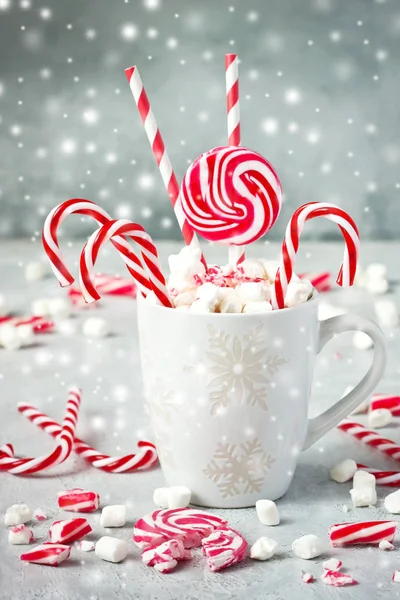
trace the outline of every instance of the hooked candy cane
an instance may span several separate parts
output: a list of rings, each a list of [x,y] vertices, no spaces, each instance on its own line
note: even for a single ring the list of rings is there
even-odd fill
[[[381,452],[396,460],[400,460],[400,446],[391,440],[383,437],[373,430],[370,430],[358,423],[345,419],[338,425],[338,429],[347,433],[369,446],[375,448]]]

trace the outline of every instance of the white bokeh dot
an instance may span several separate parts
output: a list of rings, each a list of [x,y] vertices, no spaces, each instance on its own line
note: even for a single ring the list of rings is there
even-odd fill
[[[176,38],[172,37],[171,37],[166,40],[166,44],[167,48],[172,49],[173,49],[177,48],[178,44],[178,40]]]
[[[82,117],[83,122],[89,125],[93,125],[97,123],[99,119],[99,114],[97,110],[91,107],[89,108],[88,108],[83,112]]]
[[[124,40],[128,41],[132,41],[136,39],[137,39],[139,32],[138,27],[133,23],[127,23],[122,26],[120,30],[121,36]]]
[[[276,134],[279,128],[279,123],[276,119],[272,118],[268,118],[264,120],[263,121],[261,125],[262,129],[262,131],[267,134],[271,136]]]
[[[42,7],[39,11],[40,18],[41,18],[44,20],[50,20],[52,17],[52,11],[50,8],[46,7]]]
[[[300,103],[302,99],[302,95],[300,91],[298,89],[294,88],[289,88],[291,89],[286,90],[284,94],[284,100],[286,104],[293,105]]]
[[[75,153],[77,149],[77,143],[74,139],[70,138],[67,138],[61,142],[60,149],[62,153],[67,155],[71,155]]]
[[[154,179],[153,175],[146,173],[144,173],[139,176],[138,181],[138,187],[143,190],[148,190],[153,188],[154,186]]]

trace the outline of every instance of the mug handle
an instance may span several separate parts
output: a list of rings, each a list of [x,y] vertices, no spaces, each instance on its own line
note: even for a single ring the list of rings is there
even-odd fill
[[[373,391],[380,380],[384,370],[386,361],[386,343],[384,334],[377,324],[366,318],[355,314],[344,314],[325,320],[320,323],[319,345],[318,354],[328,341],[337,334],[349,331],[361,331],[367,334],[372,340],[374,344],[374,353],[369,371],[357,385],[354,389],[328,409],[316,417],[308,420],[308,430],[303,450],[307,449],[321,437],[345,418]]]

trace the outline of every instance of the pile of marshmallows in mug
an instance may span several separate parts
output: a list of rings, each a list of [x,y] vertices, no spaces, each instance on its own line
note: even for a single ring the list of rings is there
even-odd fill
[[[170,275],[168,281],[168,286],[173,304],[176,309],[185,310],[195,313],[263,313],[272,311],[271,298],[271,285],[274,281],[276,272],[279,266],[277,262],[260,259],[246,259],[238,267],[211,265],[207,273],[201,258],[201,250],[186,246],[176,255],[170,255],[169,260]],[[293,307],[306,301],[312,296],[313,288],[310,280],[298,278],[294,273],[285,295],[285,307]],[[148,301],[157,302],[156,296],[152,293],[147,296]]]

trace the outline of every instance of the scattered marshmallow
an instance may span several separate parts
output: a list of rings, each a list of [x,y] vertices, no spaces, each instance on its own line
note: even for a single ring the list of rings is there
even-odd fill
[[[4,521],[5,525],[10,526],[18,525],[26,523],[32,519],[32,512],[30,508],[25,504],[14,504],[7,509],[4,517]]]
[[[368,280],[366,289],[371,293],[377,295],[381,295],[386,294],[389,289],[389,284],[387,280],[385,279],[377,279],[373,278]]]
[[[392,576],[392,580],[395,582],[400,583],[400,571],[396,570],[395,571]]]
[[[353,345],[356,349],[365,350],[369,349],[373,346],[373,342],[371,338],[365,333],[361,331],[358,331],[354,333],[353,338]]]
[[[18,328],[13,325],[7,323],[0,326],[0,345],[4,347],[5,349],[10,350],[19,350],[22,346],[22,342],[18,333]]]
[[[367,266],[365,272],[367,279],[387,279],[387,268],[385,264],[381,263],[372,263]]]
[[[295,540],[292,544],[292,552],[300,558],[308,560],[320,556],[324,551],[324,547],[322,541],[317,536],[312,534],[308,534],[301,537]]]
[[[39,298],[34,300],[31,304],[31,310],[33,315],[36,316],[50,316],[50,304],[49,299],[41,298]]]
[[[51,316],[57,319],[63,319],[68,318],[71,314],[71,305],[67,298],[57,297],[59,298],[52,298],[48,300],[48,305]]]
[[[156,488],[153,493],[153,501],[156,506],[162,508],[168,508],[168,487],[164,487],[160,488]]]
[[[376,409],[369,412],[368,417],[368,425],[372,428],[382,428],[389,424],[392,420],[392,412],[388,409],[382,408],[380,409]]]
[[[111,505],[103,507],[100,519],[100,525],[105,528],[116,527],[123,527],[126,523],[126,509],[125,505]]]
[[[247,302],[243,309],[243,313],[253,314],[258,313],[268,313],[272,311],[272,306],[269,302],[265,301],[262,302],[258,301],[250,301],[252,302]]]
[[[24,545],[32,543],[34,540],[34,535],[32,530],[25,525],[21,524],[10,528],[8,534],[8,540],[10,544],[17,545]]]
[[[89,552],[94,550],[95,548],[95,543],[87,540],[83,540],[79,542],[78,546],[79,550],[83,551],[84,552]]]
[[[168,488],[167,494],[168,508],[171,509],[183,508],[187,507],[190,503],[191,497],[191,491],[188,487],[184,486],[172,486]]]
[[[289,308],[300,304],[305,302],[311,298],[313,291],[313,287],[310,281],[306,279],[298,280],[294,280],[293,277],[287,288],[287,289],[284,301],[285,307]]]
[[[246,282],[236,286],[235,291],[240,297],[243,304],[255,301],[256,302],[269,301],[271,296],[270,289],[270,284],[265,281],[260,282]]]
[[[16,327],[18,336],[22,347],[26,347],[32,345],[34,341],[35,336],[32,324],[23,324]]]
[[[385,299],[375,301],[374,306],[376,315],[379,323],[381,327],[386,327],[391,328],[399,326],[399,317],[397,307],[395,303],[391,300]]]
[[[245,277],[252,279],[256,279],[261,278],[262,280],[265,276],[265,270],[263,265],[260,260],[252,259],[245,259],[240,265],[240,269],[243,273]]]
[[[267,537],[260,537],[252,546],[250,550],[250,557],[255,560],[264,561],[270,559],[275,553],[279,544],[274,540]]]
[[[5,296],[2,294],[0,294],[0,317],[5,316],[8,314],[7,302]]]
[[[307,572],[308,573],[303,573],[302,578],[302,580],[303,582],[308,584],[313,582],[314,581],[314,577],[311,573]]]
[[[279,525],[280,521],[278,510],[275,503],[273,501],[266,499],[261,499],[256,501],[256,509],[257,515],[260,521],[263,525],[274,526]]]
[[[353,477],[353,488],[361,490],[368,489],[375,490],[376,486],[376,479],[374,475],[364,470],[357,470]]]
[[[90,317],[85,320],[82,327],[82,331],[85,336],[91,338],[105,338],[110,332],[109,322],[105,319],[100,317]]]
[[[330,469],[330,473],[331,479],[339,483],[343,483],[348,481],[353,478],[354,475],[357,470],[357,465],[355,461],[351,459],[345,459]]]
[[[400,490],[391,493],[386,496],[384,501],[384,505],[387,511],[391,513],[392,514],[400,514]]]
[[[189,311],[198,314],[210,313],[213,312],[212,308],[207,304],[206,303],[201,301],[202,300],[197,300],[189,307]]]
[[[338,571],[339,571],[343,564],[340,560],[335,558],[331,558],[323,562],[323,568],[327,570]]]
[[[243,306],[242,301],[239,295],[235,293],[231,293],[225,297],[220,303],[219,308],[220,313],[241,313]]]
[[[118,563],[124,560],[128,553],[128,547],[125,541],[113,537],[107,536],[102,536],[97,542],[95,546],[95,555],[102,559],[109,562]]]
[[[351,489],[350,493],[352,501],[354,507],[361,507],[374,506],[377,501],[377,497],[376,490],[367,487],[365,488],[361,488]]]
[[[46,270],[45,266],[42,262],[38,261],[31,261],[26,264],[24,272],[25,274],[25,279],[29,282],[34,282],[42,280],[46,274]]]
[[[386,551],[390,551],[394,549],[395,547],[392,543],[387,540],[381,540],[379,543],[378,548],[381,550]]]

